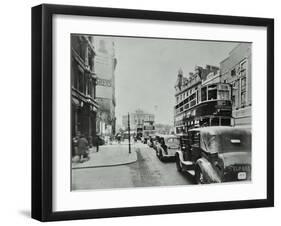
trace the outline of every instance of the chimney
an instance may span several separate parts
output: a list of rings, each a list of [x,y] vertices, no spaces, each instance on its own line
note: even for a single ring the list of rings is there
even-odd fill
[[[178,75],[177,82],[176,86],[179,88],[180,91],[183,84],[183,70],[180,68],[178,71]]]

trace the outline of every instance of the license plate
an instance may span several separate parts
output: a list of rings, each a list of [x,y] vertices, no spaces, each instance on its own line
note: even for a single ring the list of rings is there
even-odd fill
[[[238,180],[242,180],[246,179],[247,175],[246,172],[239,172],[237,176]]]

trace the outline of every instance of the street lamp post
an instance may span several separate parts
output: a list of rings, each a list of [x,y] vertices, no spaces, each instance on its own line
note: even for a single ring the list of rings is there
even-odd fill
[[[130,116],[128,112],[128,134],[129,148],[129,154],[131,154],[131,142],[130,139],[131,141],[130,136]]]

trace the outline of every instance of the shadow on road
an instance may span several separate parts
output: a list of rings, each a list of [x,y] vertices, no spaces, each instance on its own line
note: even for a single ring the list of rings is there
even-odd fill
[[[192,183],[190,184],[195,184],[195,185],[197,184],[195,178],[193,177],[195,176],[190,173],[185,171],[183,172],[177,172],[188,181]],[[162,163],[167,165],[172,164],[170,165],[175,165],[175,159],[173,158],[169,158],[171,159],[166,159],[162,160]]]

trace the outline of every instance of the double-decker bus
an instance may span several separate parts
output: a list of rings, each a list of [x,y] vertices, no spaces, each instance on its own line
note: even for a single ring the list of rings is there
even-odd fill
[[[143,143],[147,143],[147,139],[148,140],[150,136],[154,135],[156,131],[155,130],[154,122],[152,121],[144,121],[143,128],[143,136],[142,134]]]
[[[231,89],[231,85],[227,83],[214,83],[216,84],[200,85],[188,90],[188,91],[184,99],[175,106],[175,121],[176,133],[186,133],[188,129],[196,127],[213,126],[230,126],[232,122],[232,112]]]

